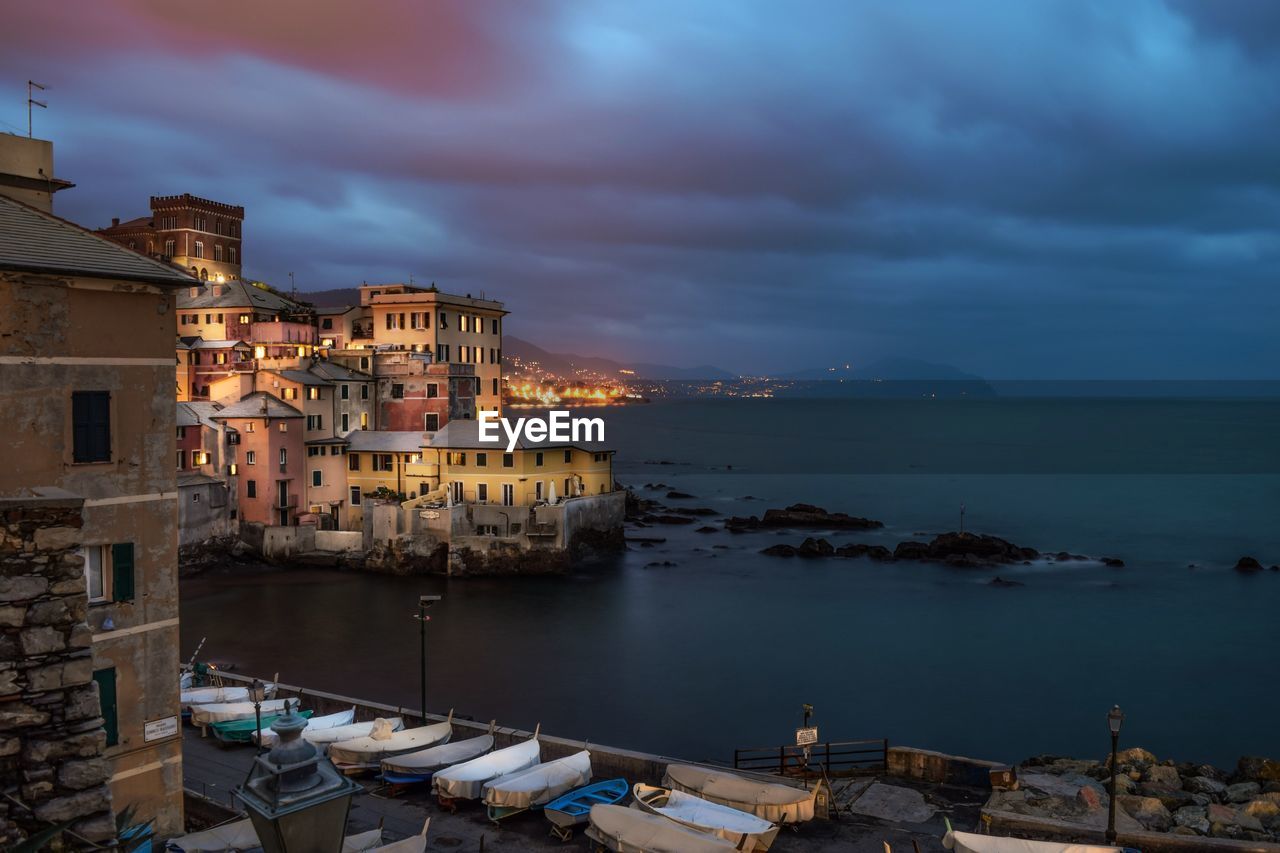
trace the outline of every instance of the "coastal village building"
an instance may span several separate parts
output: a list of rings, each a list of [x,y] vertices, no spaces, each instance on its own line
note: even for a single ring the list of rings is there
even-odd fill
[[[111,226],[98,230],[99,234],[130,249],[169,262],[202,280],[226,281],[240,278],[243,260],[241,232],[245,213],[243,207],[214,201],[187,194],[168,196],[152,196],[150,200],[151,215],[122,222],[114,217]]]
[[[177,400],[209,400],[212,382],[253,369],[252,347],[238,340],[223,340],[207,341],[199,337],[178,338],[175,349],[177,362]]]
[[[0,474],[0,508],[4,512],[6,572],[0,587],[5,673],[0,679],[1,725],[8,758],[0,763],[1,785],[13,794],[0,807],[0,836],[8,841],[66,819],[80,836],[103,841],[114,836],[113,813],[130,805],[164,837],[184,828],[177,672],[179,666],[173,321],[176,291],[191,286],[187,274],[28,205],[0,194],[0,414],[8,449]],[[19,169],[0,160],[0,173]]]
[[[178,402],[176,409],[176,461],[179,517],[179,547],[197,545],[212,538],[228,536],[237,532],[236,496],[231,473],[234,469],[229,461],[228,432],[223,424],[212,418],[223,408],[220,404],[207,402]]]
[[[54,177],[53,160],[53,145],[51,141],[0,133],[0,193],[46,213],[52,213],[53,197],[56,192],[74,187],[73,183]]]
[[[373,376],[325,359],[314,361],[308,369],[312,373],[328,381],[334,387],[332,420],[335,436],[344,437],[357,430],[377,429],[379,423],[375,418],[377,385]]]
[[[212,418],[234,432],[237,438],[228,446],[234,450],[228,464],[235,466],[236,502],[239,520],[270,526],[289,526],[297,523],[304,482],[305,448],[303,438],[305,419],[302,411],[266,392],[254,392],[218,411]]]
[[[366,498],[388,494],[399,500],[416,498],[437,488],[436,466],[426,466],[421,462],[425,437],[421,431],[395,431],[381,430],[354,433],[347,439],[345,474],[349,504],[348,529],[360,529],[363,521],[363,502]]]

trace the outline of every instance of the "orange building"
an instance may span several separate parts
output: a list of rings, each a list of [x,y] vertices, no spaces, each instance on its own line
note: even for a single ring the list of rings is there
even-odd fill
[[[306,462],[304,436],[305,419],[302,411],[265,392],[254,392],[218,412],[212,419],[223,423],[236,433],[230,463],[234,468],[240,521],[274,525],[295,525],[305,489],[304,471]]]

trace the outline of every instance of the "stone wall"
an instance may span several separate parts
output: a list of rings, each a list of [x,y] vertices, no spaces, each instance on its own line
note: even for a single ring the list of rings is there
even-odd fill
[[[0,500],[0,680],[0,788],[8,797],[0,799],[0,846],[6,846],[34,832],[69,820],[74,833],[92,841],[110,840],[114,835],[111,794],[106,783],[111,773],[104,752],[106,740],[93,673],[92,632],[86,622],[87,598],[82,557],[78,554],[83,500],[64,493],[57,497]]]

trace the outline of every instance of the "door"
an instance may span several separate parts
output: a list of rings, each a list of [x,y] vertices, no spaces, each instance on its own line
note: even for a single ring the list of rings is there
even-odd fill
[[[101,710],[101,715],[104,721],[104,729],[106,733],[106,745],[109,747],[117,745],[119,741],[117,703],[116,678],[116,671],[114,667],[95,671],[92,677],[98,686]]]

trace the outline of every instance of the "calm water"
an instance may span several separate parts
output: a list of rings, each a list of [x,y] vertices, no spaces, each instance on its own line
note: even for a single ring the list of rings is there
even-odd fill
[[[806,534],[697,534],[690,528],[656,527],[632,533],[668,539],[563,579],[406,579],[310,570],[218,571],[182,583],[184,655],[207,635],[206,655],[257,675],[279,672],[286,682],[416,707],[418,693],[417,594],[443,592],[429,627],[429,706],[557,734],[693,758],[729,759],[733,748],[788,741],[802,702],[813,703],[824,740],[886,736],[895,742],[1006,761],[1041,752],[1100,755],[1107,747],[1104,713],[1117,701],[1128,714],[1123,739],[1167,756],[1229,764],[1243,753],[1280,753],[1274,722],[1279,696],[1280,572],[1243,577],[1229,568],[1243,553],[1280,564],[1280,405],[1266,403],[1029,401],[965,403],[715,400],[666,403],[606,412],[610,442],[619,447],[618,478],[631,486],[660,482],[698,497],[685,503],[743,515],[801,500],[886,521],[885,531],[828,535],[830,540],[886,543],[956,527],[962,502],[968,527],[1039,548],[1123,557],[1125,570],[1088,563],[1001,568],[998,574],[1027,584],[1014,590],[986,586],[994,572],[855,560],[791,561],[760,557],[758,549],[778,541],[798,543]]]

